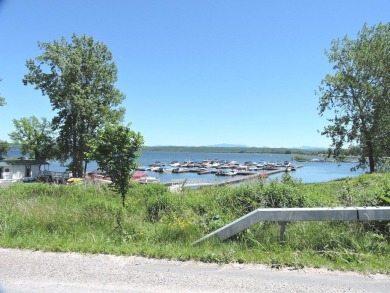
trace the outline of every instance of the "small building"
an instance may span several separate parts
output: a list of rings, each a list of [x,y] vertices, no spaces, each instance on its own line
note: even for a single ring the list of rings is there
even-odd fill
[[[35,178],[40,175],[41,171],[41,166],[49,165],[49,163],[44,160],[36,160],[23,158],[13,159],[7,159],[1,158],[0,163],[0,182],[13,181],[20,181],[26,178]]]

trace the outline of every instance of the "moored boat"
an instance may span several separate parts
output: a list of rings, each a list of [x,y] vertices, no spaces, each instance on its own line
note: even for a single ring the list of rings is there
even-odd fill
[[[143,177],[139,179],[133,181],[143,184],[152,183],[158,183],[161,181],[158,178],[150,176],[145,176],[147,177]]]
[[[172,169],[172,173],[181,173],[188,172],[189,170],[188,168],[184,168],[180,167],[181,168],[176,168]]]
[[[226,171],[228,170],[221,170],[215,173],[216,176],[232,176],[237,175],[237,172],[232,170]]]
[[[180,166],[180,162],[178,161],[172,161],[169,165],[172,167],[179,167]]]

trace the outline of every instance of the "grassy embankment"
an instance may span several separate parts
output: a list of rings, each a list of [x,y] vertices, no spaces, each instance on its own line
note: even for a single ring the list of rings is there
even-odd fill
[[[274,267],[292,266],[296,268],[307,267],[320,267],[353,271],[390,273],[390,258],[389,227],[384,223],[304,222],[287,224],[287,241],[283,244],[279,242],[279,226],[274,223],[261,223],[225,242],[207,241],[198,245],[192,245],[193,241],[259,207],[308,207],[341,206],[373,206],[386,204],[380,197],[390,195],[390,174],[375,174],[324,184],[303,184],[286,176],[281,181],[259,182],[255,184],[236,187],[208,188],[197,191],[187,190],[180,193],[170,193],[163,185],[134,185],[126,200],[126,209],[121,209],[120,197],[114,194],[105,186],[60,186],[40,184],[15,184],[9,187],[0,188],[0,247],[24,248],[51,251],[73,251],[87,253],[102,253],[144,256],[148,257],[223,263],[227,262],[262,263]]]

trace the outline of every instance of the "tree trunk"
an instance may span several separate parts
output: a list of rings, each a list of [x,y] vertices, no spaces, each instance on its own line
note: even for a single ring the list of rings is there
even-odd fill
[[[371,139],[370,139],[366,141],[367,150],[369,163],[369,172],[374,174],[375,170],[374,151]]]
[[[84,174],[88,173],[87,172],[87,168],[88,162],[86,159],[84,162]]]
[[[369,163],[370,173],[374,173],[375,172],[375,168],[374,159],[372,155],[370,155],[369,158]]]
[[[125,194],[121,194],[122,200],[122,205],[124,209],[125,206]]]

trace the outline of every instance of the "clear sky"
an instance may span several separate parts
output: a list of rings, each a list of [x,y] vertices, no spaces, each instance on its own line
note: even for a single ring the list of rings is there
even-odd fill
[[[6,99],[7,104],[0,108],[0,139],[9,141],[8,134],[15,129],[11,120],[33,116],[51,118],[55,115],[47,97],[30,85],[24,86],[21,79],[28,72],[24,62],[41,54],[36,42],[51,42],[64,36],[69,42],[72,34],[85,34],[107,45],[118,68],[117,88],[127,96],[122,106],[126,108],[125,123],[132,123],[131,128],[143,135],[147,146],[164,145],[199,146],[225,143],[261,147],[299,147],[303,146],[328,147],[331,140],[318,134],[328,122],[317,114],[319,98],[315,93],[326,74],[332,72],[332,65],[328,63],[324,50],[329,49],[332,40],[347,35],[354,39],[364,23],[371,25],[390,22],[390,1],[386,0],[317,0],[267,0],[94,0],[0,0],[0,78],[0,95]]]

